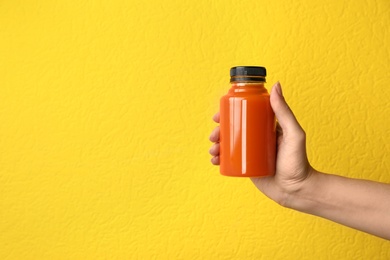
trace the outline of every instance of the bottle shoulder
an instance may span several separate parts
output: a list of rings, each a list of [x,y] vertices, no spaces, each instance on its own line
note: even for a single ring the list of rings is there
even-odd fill
[[[231,84],[231,86],[228,91],[227,95],[232,96],[243,96],[241,97],[254,95],[256,96],[261,95],[265,95],[265,96],[269,95],[269,94],[267,90],[264,86],[264,84],[249,84],[241,83],[237,83],[235,84]]]
[[[266,91],[259,91],[241,92],[233,92],[229,91],[228,93],[221,97],[227,99],[231,98],[248,99],[266,99],[270,97],[269,93]]]

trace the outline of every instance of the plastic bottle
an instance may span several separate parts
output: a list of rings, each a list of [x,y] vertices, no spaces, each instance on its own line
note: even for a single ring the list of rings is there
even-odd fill
[[[273,175],[275,172],[276,148],[276,125],[275,116],[270,105],[270,96],[264,86],[266,74],[266,70],[264,67],[244,66],[230,68],[230,79],[231,87],[227,95],[223,96],[220,101],[220,171],[222,175],[240,177],[260,177]]]

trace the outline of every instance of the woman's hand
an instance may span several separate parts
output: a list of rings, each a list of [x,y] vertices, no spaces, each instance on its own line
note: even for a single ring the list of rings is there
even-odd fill
[[[274,176],[258,178],[251,178],[257,188],[270,198],[282,205],[289,207],[289,201],[290,195],[300,191],[311,175],[315,172],[308,162],[306,151],[306,137],[305,133],[287,104],[282,94],[282,90],[278,81],[272,88],[270,96],[271,105],[278,121],[277,130],[277,151],[276,172]],[[219,165],[220,161],[219,155],[220,149],[219,141],[220,133],[219,125],[212,132],[210,136],[210,141],[214,142],[209,152],[213,156],[211,160],[212,164]],[[215,122],[219,123],[219,112],[212,117]]]
[[[274,176],[259,178],[250,178],[260,191],[273,200],[286,207],[325,218],[350,227],[390,240],[390,184],[350,178],[319,172],[313,169],[309,164],[306,153],[306,135],[288,106],[283,96],[280,84],[276,83],[271,90],[270,99],[272,108],[278,121],[277,132],[277,148],[276,171]],[[212,164],[219,165],[219,128],[217,127],[211,134],[210,139],[214,144],[209,151],[213,155]],[[215,122],[219,123],[219,114],[217,113],[213,118]]]

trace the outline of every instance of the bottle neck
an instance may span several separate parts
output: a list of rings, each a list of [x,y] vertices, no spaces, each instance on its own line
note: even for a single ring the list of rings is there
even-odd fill
[[[264,86],[264,82],[256,82],[250,81],[246,82],[242,81],[243,82],[231,82],[231,87],[229,91],[231,93],[250,93],[257,94],[268,93],[265,87]]]
[[[251,75],[235,75],[230,77],[230,81],[231,83],[236,82],[260,82],[265,83],[266,81],[266,80],[265,76]]]

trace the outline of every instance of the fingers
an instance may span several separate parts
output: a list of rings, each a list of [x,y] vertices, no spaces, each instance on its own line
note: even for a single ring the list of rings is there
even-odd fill
[[[219,165],[220,163],[220,159],[219,155],[220,151],[220,144],[218,143],[214,143],[210,149],[209,152],[213,157],[211,160],[211,163],[214,165]]]
[[[294,132],[302,131],[302,129],[295,117],[293,113],[286,102],[283,96],[281,86],[279,82],[277,82],[272,88],[270,96],[270,100],[272,108],[278,121],[280,125],[283,130],[283,133]]]
[[[219,156],[220,150],[220,144],[218,143],[214,143],[216,144],[213,144],[209,151],[210,154],[214,156]]]
[[[211,163],[214,165],[219,165],[220,164],[220,160],[219,156],[216,156],[211,159]]]
[[[221,122],[220,121],[220,112],[218,112],[213,116],[213,120],[217,123]]]
[[[212,132],[209,138],[210,141],[214,143],[210,149],[209,152],[213,157],[211,159],[211,163],[214,165],[219,165],[220,163],[220,159],[219,155],[220,151],[220,146],[219,142],[220,136],[220,128],[218,125]],[[221,122],[220,121],[220,113],[218,112],[213,116],[213,120],[217,123]]]
[[[209,138],[210,141],[213,142],[219,142],[220,136],[220,128],[218,125],[212,132]]]

